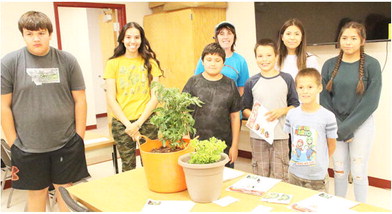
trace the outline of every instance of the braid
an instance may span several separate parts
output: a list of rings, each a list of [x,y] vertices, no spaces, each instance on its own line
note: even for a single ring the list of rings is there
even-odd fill
[[[331,77],[326,86],[327,91],[331,92],[332,90],[333,81],[338,72],[342,59],[343,55],[343,51],[340,51],[338,58],[333,71],[331,75]]]
[[[365,63],[364,54],[364,46],[361,46],[360,49],[360,56],[359,73],[359,78],[356,90],[356,93],[361,95],[362,94],[364,93],[364,85],[363,81],[364,71],[364,61]]]

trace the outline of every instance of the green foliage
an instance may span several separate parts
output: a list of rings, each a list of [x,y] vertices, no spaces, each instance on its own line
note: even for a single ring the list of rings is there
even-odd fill
[[[184,93],[180,92],[178,88],[166,88],[161,84],[157,82],[153,82],[152,86],[155,91],[160,107],[158,107],[153,111],[156,113],[151,119],[152,124],[158,127],[158,135],[163,144],[163,148],[169,145],[172,149],[179,148],[183,148],[184,141],[183,143],[182,137],[187,134],[191,134],[195,132],[194,126],[195,122],[191,114],[192,110],[188,108],[191,105],[196,105],[200,107],[203,102],[197,97],[193,97],[188,93]]]
[[[195,152],[190,154],[191,158],[190,157],[189,163],[194,164],[203,164],[214,163],[220,160],[221,158],[221,154],[227,146],[224,141],[218,139],[214,137],[212,137],[208,140],[203,140],[193,139],[189,142],[194,149],[195,147]]]

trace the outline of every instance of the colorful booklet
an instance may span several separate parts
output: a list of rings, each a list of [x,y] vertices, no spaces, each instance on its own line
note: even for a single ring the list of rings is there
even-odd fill
[[[273,143],[275,126],[278,124],[278,120],[273,120],[275,121],[270,122],[266,120],[268,118],[264,115],[270,111],[264,107],[260,102],[256,101],[254,101],[251,114],[247,121],[246,125],[251,131],[255,133],[264,140],[271,144]]]
[[[343,210],[347,210],[359,204],[359,202],[349,200],[339,197],[322,192],[314,195],[308,198],[298,202],[291,205],[290,208],[303,212],[320,212],[328,210],[329,212],[332,210],[340,211],[339,213]]]
[[[271,178],[255,175],[248,174],[248,175],[241,179],[237,182],[227,188],[226,190],[231,191],[239,192],[249,194],[260,196],[261,196],[266,192],[268,191],[274,186],[282,180],[279,179]]]

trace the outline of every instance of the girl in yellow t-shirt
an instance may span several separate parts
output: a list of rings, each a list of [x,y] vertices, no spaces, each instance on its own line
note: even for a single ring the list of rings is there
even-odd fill
[[[119,44],[114,50],[114,54],[107,62],[104,75],[106,82],[106,95],[113,119],[112,120],[112,134],[118,148],[122,162],[122,172],[136,168],[136,143],[134,139],[141,134],[153,139],[157,139],[157,128],[148,121],[158,102],[156,97],[150,88],[151,81],[158,81],[162,73],[159,63],[154,52],[151,48],[143,29],[140,25],[134,22],[129,22],[122,29],[117,40]]]

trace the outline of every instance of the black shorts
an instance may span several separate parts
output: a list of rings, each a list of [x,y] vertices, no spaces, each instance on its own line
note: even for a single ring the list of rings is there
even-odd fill
[[[25,152],[13,145],[11,148],[12,176],[12,187],[16,189],[31,190],[41,190],[53,184],[64,184],[76,182],[82,179],[90,176],[87,169],[83,139],[77,134],[66,143],[64,147],[54,151],[42,153],[31,153]]]

